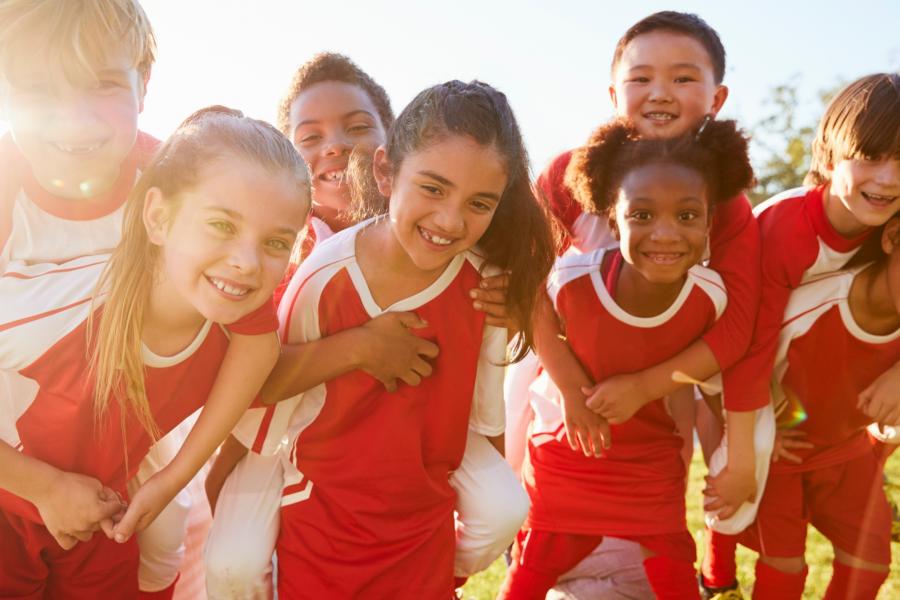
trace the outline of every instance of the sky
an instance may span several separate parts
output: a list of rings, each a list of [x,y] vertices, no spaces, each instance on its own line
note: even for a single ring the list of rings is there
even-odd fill
[[[593,128],[613,114],[607,91],[610,62],[615,43],[628,26],[652,12],[669,9],[697,13],[719,31],[728,55],[725,82],[732,90],[722,114],[752,127],[765,113],[772,87],[794,80],[801,93],[801,114],[812,121],[820,110],[815,92],[874,71],[900,70],[900,3],[895,0],[818,1],[696,2],[666,3],[638,0],[624,2],[557,0],[460,0],[439,2],[406,0],[249,1],[229,0],[146,0],[142,3],[157,33],[159,52],[148,90],[141,128],[163,138],[191,111],[210,104],[223,104],[243,110],[247,114],[274,122],[277,105],[296,68],[315,53],[328,50],[348,55],[388,90],[396,113],[424,87],[449,79],[482,79],[505,92],[516,111],[536,172],[557,153],[584,142]]]

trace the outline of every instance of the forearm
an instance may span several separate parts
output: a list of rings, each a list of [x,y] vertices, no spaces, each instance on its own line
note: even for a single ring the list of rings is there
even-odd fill
[[[726,411],[726,433],[728,444],[728,466],[730,470],[742,473],[752,473],[756,467],[754,436],[756,415],[756,411],[746,411],[742,412]]]
[[[720,371],[719,365],[710,347],[702,340],[697,340],[686,349],[675,356],[659,364],[644,370],[638,374],[642,381],[648,398],[660,398],[674,393],[685,384],[674,381],[672,376],[675,371],[679,371],[698,381],[705,381]]]
[[[589,387],[594,383],[589,376],[562,335],[559,321],[548,297],[542,293],[536,313],[535,330],[535,348],[542,365],[564,396],[569,396],[583,397],[581,387]]]
[[[362,366],[361,354],[365,344],[360,327],[342,331],[322,339],[305,343],[289,344],[284,347],[275,367],[262,387],[260,394],[263,404],[272,404],[297,395],[358,368]]]
[[[4,442],[0,442],[0,488],[5,490],[32,503],[36,503],[39,497],[47,492],[58,478],[60,474],[59,470],[47,463],[19,452]]]

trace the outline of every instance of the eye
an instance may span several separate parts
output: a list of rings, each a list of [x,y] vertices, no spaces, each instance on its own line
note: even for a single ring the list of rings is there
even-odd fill
[[[418,186],[429,195],[438,196],[442,194],[442,189],[434,184],[423,183]]]
[[[353,125],[348,128],[348,132],[355,134],[363,134],[367,132],[373,128],[371,125],[363,123],[364,124],[359,124]]]
[[[693,221],[700,218],[700,215],[698,211],[687,210],[685,211],[681,211],[678,216],[679,220],[687,222]]]
[[[304,145],[310,145],[315,143],[321,139],[321,136],[318,134],[312,133],[299,137],[298,143]]]
[[[470,202],[470,206],[478,212],[481,213],[488,213],[494,210],[495,204],[482,200],[474,199]]]
[[[266,242],[266,245],[271,248],[278,251],[290,251],[292,247],[286,240],[279,238],[272,238]]]
[[[226,234],[230,234],[235,232],[235,228],[230,222],[221,220],[218,220],[209,222],[209,225],[213,228],[221,232]]]
[[[695,81],[695,78],[688,76],[684,75],[686,76],[680,76],[675,78],[674,81],[677,83],[685,83]]]
[[[652,216],[651,212],[647,210],[636,210],[627,214],[627,218],[633,220],[641,222],[645,222],[651,220]]]
[[[636,76],[638,77],[634,77],[627,80],[628,82],[639,83],[645,83],[649,82],[649,78],[645,76]]]

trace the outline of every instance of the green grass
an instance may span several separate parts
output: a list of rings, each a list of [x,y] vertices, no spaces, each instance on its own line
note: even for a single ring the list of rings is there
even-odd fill
[[[809,566],[804,598],[813,599],[822,598],[831,576],[831,564],[833,555],[830,543],[810,526],[807,542],[806,560]],[[706,468],[698,451],[692,463],[687,499],[688,525],[698,543],[698,548],[702,553],[703,525],[701,505],[702,498],[701,491]],[[506,566],[501,557],[487,570],[470,579],[464,589],[466,600],[493,600],[505,574]],[[740,546],[737,559],[739,580],[745,593],[745,597],[749,598],[753,583],[754,566],[756,554]],[[890,576],[878,596],[879,600],[900,598],[900,544],[893,544],[893,553]],[[896,452],[887,463],[886,473],[893,482],[900,483],[900,452]]]

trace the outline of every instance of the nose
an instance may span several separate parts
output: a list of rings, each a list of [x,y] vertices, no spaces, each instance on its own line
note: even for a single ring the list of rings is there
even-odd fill
[[[648,99],[653,102],[668,102],[672,100],[670,89],[668,82],[660,78],[656,78],[651,82]]]
[[[678,226],[675,222],[669,219],[658,219],[650,235],[652,241],[659,242],[672,242],[677,241],[680,237]]]
[[[437,209],[434,220],[435,225],[444,233],[457,235],[464,231],[465,225],[465,220],[460,207],[450,200],[446,200]]]
[[[253,240],[235,240],[231,247],[228,259],[228,265],[245,275],[250,274],[254,274],[260,270],[261,266],[260,246]]]
[[[86,94],[73,90],[68,91],[59,91],[53,96],[51,116],[48,120],[57,132],[65,133],[69,132],[78,133],[100,124],[94,109],[94,105]]]
[[[348,153],[352,150],[353,145],[346,134],[342,130],[330,133],[326,138],[322,147],[322,151],[325,156],[339,156]]]

